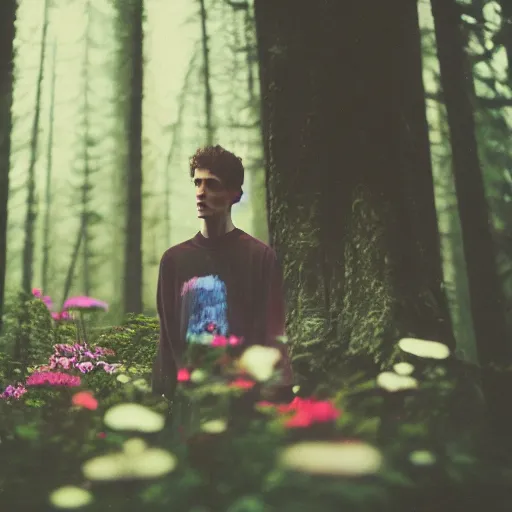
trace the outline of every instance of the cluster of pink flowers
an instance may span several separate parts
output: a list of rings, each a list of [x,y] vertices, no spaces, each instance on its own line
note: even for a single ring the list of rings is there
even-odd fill
[[[81,380],[79,376],[75,376],[68,374],[60,372],[35,372],[29,376],[26,382],[26,386],[38,386],[47,385],[56,386],[75,387],[81,385]]]
[[[7,386],[4,391],[0,394],[0,398],[3,399],[9,399],[11,398],[18,399],[27,392],[26,388],[21,384],[18,384],[16,387],[11,385]]]
[[[293,415],[285,421],[285,426],[290,428],[303,427],[308,427],[316,423],[323,423],[333,421],[339,417],[341,413],[330,401],[320,401],[313,398],[303,399],[299,397],[295,397],[293,401],[288,404],[282,405],[276,405],[270,402],[259,402],[257,405],[271,407],[275,409],[279,412],[287,415],[293,412]]]
[[[114,373],[119,364],[111,364],[99,359],[105,356],[114,355],[114,351],[98,346],[92,351],[88,346],[75,343],[74,345],[64,344],[58,344],[54,345],[54,353],[49,359],[49,364],[38,368],[51,370],[60,368],[66,370],[74,368],[78,369],[82,373],[88,373],[96,368],[101,367],[106,373]]]
[[[221,335],[215,335],[210,346],[215,347],[236,346],[241,344],[244,338],[235,337],[237,336],[232,335],[228,337]]]

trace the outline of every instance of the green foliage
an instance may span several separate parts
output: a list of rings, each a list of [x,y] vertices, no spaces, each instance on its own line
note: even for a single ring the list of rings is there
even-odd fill
[[[154,317],[149,317],[142,315],[129,315],[122,325],[109,328],[99,333],[94,339],[94,343],[103,347],[111,349],[115,351],[117,360],[124,362],[127,369],[135,369],[138,374],[150,373],[155,356],[159,333],[159,326],[158,319]]]
[[[55,326],[50,313],[42,301],[31,296],[20,295],[16,300],[7,303],[4,320],[4,329],[0,338],[0,376],[2,380],[8,376],[13,377],[15,370],[19,371],[19,375],[24,375],[27,367],[38,364],[47,359],[55,343],[65,343],[75,338],[75,328],[73,324]]]
[[[112,375],[97,369],[83,376],[80,388],[32,388],[20,400],[0,401],[0,459],[9,461],[0,472],[1,500],[15,509],[25,506],[43,510],[51,491],[64,485],[84,485],[81,464],[93,457],[119,451],[125,441],[135,435],[145,440],[148,445],[169,450],[178,458],[178,466],[169,475],[145,481],[114,482],[90,486],[96,503],[85,510],[125,510],[246,511],[383,511],[411,512],[421,505],[440,512],[456,510],[458,503],[473,503],[464,510],[481,510],[491,498],[503,503],[512,480],[512,461],[489,435],[473,369],[456,361],[416,363],[414,373],[420,384],[417,390],[390,393],[378,387],[375,379],[378,369],[370,359],[348,357],[337,373],[312,390],[301,384],[300,395],[330,399],[342,413],[337,421],[292,429],[285,427],[283,419],[270,409],[263,412],[253,405],[260,399],[260,384],[249,390],[231,388],[214,369],[213,357],[207,358],[206,381],[180,385],[169,412],[169,403],[152,395],[140,384],[147,379],[156,350],[158,323],[155,318],[132,316],[122,326],[109,328],[97,334],[92,344],[115,350],[114,360],[123,365]],[[288,470],[280,462],[280,452],[298,442],[321,440],[333,442],[354,439],[376,446],[384,458],[384,467],[375,474],[364,477],[323,476]],[[166,428],[155,434],[115,431],[105,425],[103,416],[112,406],[127,402],[139,403],[167,417]],[[95,411],[72,406],[72,395],[80,390],[92,391],[100,404]],[[227,430],[216,434],[201,431],[202,421],[228,419]],[[410,457],[414,451],[427,451],[433,455],[433,462],[423,465],[412,464]],[[492,483],[493,495],[483,493]],[[123,384],[117,377],[121,374],[128,376]],[[179,425],[184,425],[184,439],[179,433]],[[193,408],[184,407],[190,399]],[[444,500],[446,494],[457,498]]]

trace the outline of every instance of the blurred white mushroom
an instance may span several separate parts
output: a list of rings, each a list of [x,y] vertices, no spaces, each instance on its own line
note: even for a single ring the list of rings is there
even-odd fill
[[[105,413],[104,422],[107,426],[115,430],[131,430],[149,433],[157,432],[163,429],[165,423],[165,419],[163,415],[159,414],[144,406],[134,403],[122,403],[112,407]]]
[[[101,481],[109,481],[127,479],[148,479],[160,477],[174,470],[177,464],[177,459],[173,454],[165,450],[158,448],[147,448],[145,443],[142,439],[134,438],[125,442],[123,448],[122,452],[110,454],[93,458],[83,464],[82,469],[84,476],[90,480]]]
[[[401,363],[396,363],[393,367],[394,370],[397,374],[402,375],[409,375],[414,371],[414,367],[412,364],[405,362],[399,362]]]
[[[414,389],[418,387],[418,381],[414,378],[409,376],[401,375],[391,372],[381,372],[377,377],[376,382],[378,386],[390,392],[392,392],[410,389]]]
[[[218,434],[223,432],[227,429],[227,424],[226,420],[222,419],[217,419],[215,420],[210,420],[203,423],[202,422],[201,429],[204,432],[214,434]]]
[[[93,495],[88,491],[79,487],[73,486],[64,486],[55,490],[50,494],[49,499],[50,502],[54,507],[64,509],[76,509],[90,504],[93,500]]]
[[[379,450],[369,444],[358,441],[346,442],[301,442],[284,449],[280,456],[279,461],[282,466],[292,470],[314,474],[348,476],[359,476],[376,473],[382,465],[383,458]]]
[[[267,347],[260,345],[253,345],[245,350],[242,355],[239,362],[240,366],[253,376],[257,381],[265,381],[271,378],[274,371],[274,365],[278,362],[281,357],[281,353],[277,348],[271,347]]]
[[[419,357],[437,359],[445,359],[450,356],[450,351],[448,347],[440,342],[411,338],[402,338],[398,343],[401,350]]]
[[[294,394],[297,394],[299,392],[300,388],[300,386],[298,385],[296,385],[292,387],[292,390]]]

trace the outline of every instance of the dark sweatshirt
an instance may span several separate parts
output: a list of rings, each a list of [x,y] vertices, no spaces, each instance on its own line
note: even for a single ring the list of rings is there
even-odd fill
[[[275,338],[285,334],[285,307],[282,272],[274,250],[240,229],[236,228],[223,236],[207,239],[199,232],[191,239],[170,248],[163,255],[160,264],[157,292],[157,305],[160,322],[160,337],[158,351],[153,369],[152,387],[155,393],[169,395],[175,387],[177,370],[181,365],[185,349],[192,338],[206,332],[209,325],[215,324],[217,334],[243,337],[247,345],[256,344],[277,346],[284,356],[280,366],[283,371],[283,384],[288,385],[292,384],[292,372],[286,346],[276,343]]]

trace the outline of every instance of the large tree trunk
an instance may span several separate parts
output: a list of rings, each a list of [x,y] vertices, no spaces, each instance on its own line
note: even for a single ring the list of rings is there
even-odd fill
[[[348,354],[372,355],[373,361],[382,365],[394,359],[399,337],[412,336],[439,340],[454,348],[454,340],[442,284],[439,246],[421,74],[419,30],[415,3],[405,0],[390,3],[360,2],[350,4],[329,0],[307,7],[302,2],[255,0],[255,10],[261,67],[262,113],[267,176],[270,240],[283,262],[288,291],[288,335],[300,350],[314,351],[318,364],[340,363]]]
[[[30,293],[32,287],[33,271],[34,249],[34,234],[37,215],[35,170],[38,152],[39,134],[39,124],[41,105],[41,97],[44,68],[48,24],[49,4],[49,0],[45,0],[44,11],[44,16],[41,41],[39,68],[38,78],[36,86],[36,99],[34,109],[34,117],[32,126],[31,141],[31,149],[27,183],[27,199],[26,204],[27,208],[24,226],[25,236],[23,252],[22,275],[22,288],[25,293]]]
[[[201,34],[203,57],[203,73],[205,102],[205,113],[206,145],[211,146],[213,143],[215,136],[215,130],[212,115],[212,93],[210,83],[209,47],[207,29],[207,15],[205,5],[205,0],[199,0],[200,4]]]
[[[53,142],[54,115],[55,105],[55,91],[56,69],[56,54],[57,44],[55,39],[53,43],[52,60],[52,69],[51,92],[49,115],[49,133],[47,151],[47,162],[45,192],[45,207],[43,223],[43,255],[41,264],[42,284],[43,291],[47,292],[48,284],[48,277],[50,266],[50,248],[51,216],[52,190],[51,186],[52,182]]]
[[[127,211],[125,257],[124,294],[124,313],[141,313],[143,308],[142,297],[142,113],[143,91],[143,30],[144,4],[143,0],[133,0],[127,8],[131,8],[131,52],[129,56],[131,67],[131,80],[129,92],[129,121],[128,125],[129,141],[129,153],[127,173]]]
[[[497,276],[496,261],[489,212],[478,154],[471,100],[474,95],[472,76],[464,52],[460,22],[460,13],[455,0],[431,0],[432,10],[434,18],[442,85],[445,100],[450,131],[454,174],[458,203],[464,252],[468,271],[468,285],[470,292],[470,305],[474,328],[479,361],[484,366],[483,385],[489,410],[496,426],[512,425],[507,413],[508,404],[500,404],[503,394],[503,384],[495,374],[487,372],[490,366],[510,363],[511,353],[504,310],[503,294]]]
[[[0,5],[0,333],[2,332],[3,322],[3,310],[5,294],[5,282],[7,259],[7,228],[9,181],[12,117],[11,111],[13,98],[14,43],[17,0],[1,0]]]

